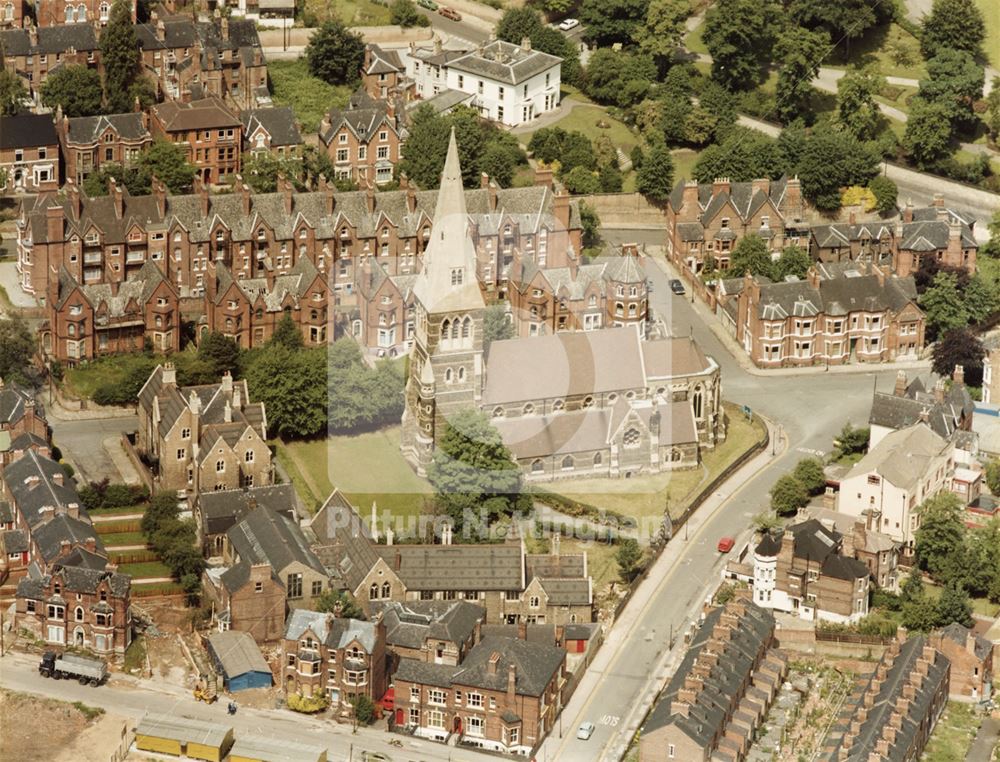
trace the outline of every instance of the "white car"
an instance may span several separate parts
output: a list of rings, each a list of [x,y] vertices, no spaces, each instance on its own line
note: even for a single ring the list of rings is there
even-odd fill
[[[583,722],[577,730],[576,738],[583,740],[589,740],[595,731],[595,725],[591,722]]]
[[[559,29],[563,31],[568,31],[578,26],[580,22],[576,19],[572,18],[567,18],[561,22],[558,26]]]

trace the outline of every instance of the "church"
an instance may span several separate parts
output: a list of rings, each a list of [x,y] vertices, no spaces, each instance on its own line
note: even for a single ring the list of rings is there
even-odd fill
[[[543,481],[576,477],[629,477],[697,466],[702,448],[711,448],[726,437],[719,365],[690,338],[644,339],[637,325],[630,325],[587,331],[568,331],[496,341],[484,352],[484,314],[487,307],[476,274],[476,252],[470,232],[456,141],[452,133],[443,171],[430,239],[424,254],[423,268],[414,283],[415,327],[400,445],[405,457],[421,476],[430,464],[435,444],[450,414],[474,407],[489,416],[528,480]]]

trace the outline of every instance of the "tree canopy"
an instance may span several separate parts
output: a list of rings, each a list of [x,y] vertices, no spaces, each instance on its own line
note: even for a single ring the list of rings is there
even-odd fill
[[[920,510],[921,519],[920,525],[915,534],[915,547],[919,566],[937,580],[947,582],[955,578],[962,563],[962,549],[964,544],[965,528],[962,519],[962,507],[958,498],[954,493],[944,491],[924,501]]]
[[[26,321],[18,314],[14,313],[0,318],[0,377],[6,382],[12,382],[27,384],[32,381],[30,371],[36,348],[34,336]]]
[[[645,154],[643,162],[636,175],[636,190],[655,202],[662,203],[666,201],[670,194],[673,187],[674,171],[674,165],[673,158],[668,147],[662,141],[654,144],[650,150]]]
[[[5,116],[16,115],[24,110],[24,102],[28,97],[28,92],[19,76],[5,68],[0,68],[0,115]]]
[[[921,48],[926,58],[930,58],[943,50],[954,50],[963,51],[975,55],[980,52],[982,43],[985,38],[985,25],[983,16],[974,0],[934,0],[929,14],[924,17],[920,38]]]
[[[779,516],[794,515],[799,509],[806,506],[809,500],[809,493],[806,487],[792,474],[785,474],[777,480],[771,490],[771,507]]]
[[[100,76],[96,70],[82,65],[68,65],[59,68],[48,75],[41,86],[42,101],[47,106],[54,109],[60,105],[64,115],[71,118],[95,115],[101,112],[103,95]]]
[[[602,48],[609,48],[617,42],[627,46],[634,40],[640,27],[645,23],[650,0],[583,0],[580,6],[579,17],[586,29],[586,37]]]
[[[329,84],[355,86],[360,80],[360,72],[364,58],[364,42],[361,36],[349,30],[338,18],[334,17],[324,22],[311,36],[305,51],[310,73]]]
[[[757,233],[750,233],[739,240],[733,252],[727,274],[731,277],[740,277],[746,274],[770,276],[773,271],[773,263],[766,242]]]
[[[127,0],[114,0],[108,21],[100,36],[101,62],[104,73],[104,89],[108,113],[124,113],[132,110],[135,88],[141,77],[141,65],[140,48],[131,14],[131,7]]]
[[[865,68],[850,68],[837,82],[837,122],[859,140],[873,140],[877,135],[881,125],[882,119],[875,96],[880,92],[886,80],[876,70]]]
[[[956,366],[962,366],[966,382],[977,387],[982,381],[983,364],[986,354],[985,347],[974,332],[967,327],[949,329],[940,337],[934,347],[932,367],[935,373],[950,378]]]
[[[754,0],[721,0],[707,12],[704,28],[704,41],[712,58],[712,78],[732,91],[750,89],[761,81],[761,67],[770,61],[774,30],[781,27],[777,22],[775,6],[771,3]]]
[[[149,177],[154,176],[166,185],[167,189],[172,193],[183,193],[190,190],[196,171],[195,167],[188,162],[185,152],[181,147],[166,140],[156,140],[139,155],[137,162],[139,169],[143,170]]]
[[[829,34],[824,30],[809,31],[799,28],[791,28],[779,36],[774,47],[774,57],[780,63],[776,91],[776,105],[777,113],[782,122],[789,122],[811,111],[810,101],[814,93],[814,89],[811,83],[819,70],[820,64],[829,51]]]

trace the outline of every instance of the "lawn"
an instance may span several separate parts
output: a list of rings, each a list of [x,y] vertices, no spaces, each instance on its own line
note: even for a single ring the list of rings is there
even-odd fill
[[[855,66],[875,65],[882,75],[918,79],[927,75],[917,39],[902,27],[894,23],[887,27],[876,27],[859,40],[852,43],[849,52],[849,61],[844,58],[848,55],[847,47],[839,45],[822,65],[836,68],[845,68],[848,62]],[[983,8],[996,0],[978,0]]]
[[[613,582],[622,582],[616,557],[617,545],[600,542],[566,538],[562,538],[559,552],[567,554],[587,552],[588,570],[592,578],[594,589],[597,593]]]
[[[101,540],[105,547],[109,549],[116,547],[137,545],[143,547],[146,543],[146,537],[140,532],[102,533],[98,532]],[[96,527],[100,528],[100,523]]]
[[[640,138],[623,123],[609,115],[605,108],[600,106],[587,104],[582,106],[577,106],[564,117],[552,125],[568,131],[573,130],[579,131],[593,141],[603,135],[607,135],[615,146],[620,148],[628,155],[633,147],[640,142]],[[530,141],[530,135],[523,135],[524,142]],[[604,123],[606,127],[598,126],[598,122]]]
[[[708,54],[708,50],[703,38],[705,28],[705,24],[702,23],[687,35],[684,41],[684,45],[690,52],[698,54]]]
[[[149,362],[148,357],[144,354],[119,355],[87,362],[65,371],[65,389],[71,394],[77,397],[89,399],[100,386],[107,385],[116,385],[123,382],[133,368],[144,366]]]
[[[727,440],[714,450],[705,452],[701,466],[695,469],[672,472],[630,479],[588,479],[567,481],[545,486],[551,491],[557,491],[570,499],[636,518],[662,516],[664,509],[669,503],[671,516],[680,516],[699,490],[733,461],[764,437],[764,426],[758,419],[749,423],[736,406],[726,403],[729,425]]]
[[[700,152],[692,149],[682,148],[671,151],[675,167],[674,176],[674,182],[684,179],[692,179],[695,164],[700,156]]]
[[[388,511],[395,517],[417,516],[422,513],[424,496],[432,493],[430,485],[415,474],[399,451],[400,428],[395,426],[374,432],[351,436],[334,436],[324,439],[277,444],[276,450],[279,461],[286,469],[301,498],[315,510],[337,486],[357,508],[362,516],[368,517],[373,500],[381,511]]]
[[[1000,4],[995,0],[975,0],[984,17],[986,29],[986,37],[983,47],[990,61],[994,67],[1000,68]]]
[[[949,701],[942,716],[935,728],[921,758],[925,762],[953,762],[957,760],[964,760],[975,736],[981,721],[981,717],[974,706],[961,702]]]
[[[367,0],[306,0],[305,9],[315,15],[320,23],[335,16],[349,26],[375,26],[388,25],[390,21],[390,11],[388,7],[388,2],[381,4]]]
[[[106,517],[115,516],[138,515],[144,514],[147,507],[146,502],[138,505],[115,508],[98,508],[89,510],[89,514],[93,517]]]
[[[884,86],[879,94],[875,96],[876,101],[897,108],[905,113],[909,112],[911,98],[917,93],[917,88],[902,86],[890,85],[888,84]]]
[[[969,598],[974,613],[985,617],[994,618],[1000,615],[1000,604],[993,603],[988,598],[982,597]],[[937,585],[931,583],[925,582],[924,587],[929,597],[936,600],[940,597],[943,588]]]
[[[274,105],[290,106],[305,132],[315,132],[324,115],[332,108],[345,105],[351,93],[351,87],[330,85],[309,74],[305,58],[292,61],[272,61],[268,63],[268,72],[271,83]]]
[[[138,579],[145,578],[172,577],[172,573],[169,567],[158,561],[124,564],[119,567],[120,572],[130,575],[134,578]]]

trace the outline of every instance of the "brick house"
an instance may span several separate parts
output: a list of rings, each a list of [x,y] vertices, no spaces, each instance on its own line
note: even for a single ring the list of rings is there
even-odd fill
[[[667,236],[667,255],[682,274],[691,279],[704,269],[708,259],[714,260],[715,268],[724,272],[728,269],[731,254],[744,236],[753,232],[762,237],[774,255],[789,245],[806,246],[808,242],[807,206],[804,202],[798,178],[785,178],[775,181],[766,178],[745,182],[733,182],[726,178],[716,179],[712,184],[681,180],[669,196],[666,208]]]
[[[91,24],[65,24],[38,28],[25,17],[23,28],[0,30],[0,47],[3,51],[3,66],[20,78],[36,103],[40,103],[40,88],[49,72],[62,65],[80,65],[95,69],[99,67],[100,51],[96,27]]]
[[[918,760],[948,700],[950,669],[949,660],[932,646],[925,636],[915,636],[904,642],[894,641],[889,645],[874,672],[859,690],[854,691],[841,709],[838,720],[846,729],[825,753],[835,762],[846,762],[857,759],[889,759]]]
[[[337,714],[350,712],[355,696],[365,696],[377,703],[385,693],[387,684],[385,642],[385,629],[381,622],[339,618],[329,614],[297,608],[288,618],[281,646],[281,683],[286,696],[296,694],[308,697],[324,694],[329,699],[331,709]]]
[[[365,52],[361,72],[361,86],[373,100],[384,100],[402,95],[405,100],[411,100],[412,94],[413,82],[406,77],[406,65],[397,51],[384,49],[373,43],[368,43],[365,47]]]
[[[106,26],[110,17],[111,5],[111,0],[75,0],[65,3],[61,0],[34,0],[34,16],[39,27],[48,27],[66,24],[90,24],[100,27]],[[131,17],[134,24],[136,18],[136,0],[132,0],[130,4]]]
[[[738,279],[720,280],[717,285],[718,313],[725,328],[745,350],[754,364],[761,368],[866,362],[884,362],[917,356],[924,343],[925,317],[917,302],[916,286],[911,276],[901,277],[893,275],[884,268],[870,263],[863,266],[813,264],[804,281],[771,282],[766,277],[748,275]]]
[[[89,174],[108,164],[115,164],[126,168],[135,165],[141,152],[152,144],[152,137],[148,128],[148,115],[141,111],[133,113],[71,118],[62,115],[57,109],[56,126],[62,148],[65,178],[73,178],[81,185]]]
[[[909,382],[905,370],[898,371],[892,393],[875,391],[868,422],[870,428],[869,449],[875,447],[887,434],[923,421],[937,434],[944,439],[950,439],[958,432],[971,432],[975,405],[965,382],[964,370],[957,366],[949,385],[944,377],[928,380],[918,377]]]
[[[59,186],[60,169],[59,141],[50,115],[21,114],[13,116],[0,116],[0,186],[8,193],[40,192],[57,190]]]
[[[263,507],[294,521],[297,516],[296,508],[297,500],[293,486],[289,483],[239,489],[204,492],[195,497],[194,515],[199,531],[199,539],[206,557],[222,558],[226,550],[226,535],[229,530],[258,507]]]
[[[0,377],[0,469],[10,464],[29,449],[41,451],[42,455],[49,456],[49,441],[48,424],[42,407],[37,404],[31,392],[13,384],[7,385]]]
[[[562,690],[566,680],[565,666],[566,651],[559,647],[500,637],[486,637],[472,648],[459,666],[403,658],[394,675],[394,725],[404,727],[416,736],[442,741],[455,733],[463,743],[494,751],[529,755],[552,727],[562,707]]]
[[[152,465],[155,483],[159,489],[184,490],[196,494],[206,491],[268,485],[272,482],[271,455],[266,443],[266,417],[263,404],[250,402],[245,379],[235,383],[227,372],[220,383],[179,388],[176,381],[176,370],[170,362],[156,367],[140,391],[138,398],[139,425],[135,444],[140,456]]]
[[[13,28],[18,28],[22,26],[25,17],[26,3],[22,0],[4,0],[0,5],[0,29]]]
[[[242,123],[237,115],[229,109],[219,97],[213,96],[187,102],[168,101],[151,107],[151,131],[155,137],[164,139],[186,150],[188,160],[198,171],[198,178],[206,185],[220,184],[229,176],[239,173],[242,141]]]
[[[765,533],[755,547],[753,554],[754,572],[752,586],[754,603],[760,607],[796,614],[802,619],[823,620],[851,624],[867,615],[870,589],[870,571],[864,563],[851,557],[845,550],[842,535],[813,518],[787,527],[782,531]]]
[[[336,489],[314,516],[309,528],[315,540],[312,548],[334,574],[333,587],[350,592],[368,616],[385,602],[444,601],[466,600],[486,609],[488,623],[530,621],[556,624],[593,621],[593,597],[585,554],[564,554],[551,561],[548,556],[527,554],[522,541],[514,538],[503,544],[451,544],[450,530],[444,533],[443,544],[392,544],[392,530],[387,528],[384,545],[376,542],[349,502]]]
[[[979,702],[991,698],[993,690],[993,659],[994,643],[970,629],[958,623],[952,623],[931,633],[928,638],[931,645],[947,658],[950,663],[949,687],[948,691],[949,699],[970,702]]]
[[[181,332],[178,293],[152,261],[148,261],[126,281],[81,285],[64,267],[60,273],[58,293],[48,300],[48,325],[41,330],[42,345],[48,355],[70,366],[111,354],[124,354],[141,351],[148,340],[157,353],[179,352]]]
[[[292,109],[285,107],[269,107],[243,110],[240,114],[242,125],[243,144],[242,149],[245,154],[269,153],[280,158],[289,158],[301,155],[304,143]]]
[[[368,257],[358,272],[356,281],[357,309],[351,320],[351,334],[371,353],[379,357],[394,357],[407,353],[412,346],[414,326],[414,304],[413,289],[416,279],[415,268],[417,264],[401,263],[399,274],[393,275],[376,258]]]
[[[310,609],[329,586],[329,576],[307,544],[297,524],[280,513],[260,505],[227,532],[223,555],[224,568],[209,569],[203,578],[205,590],[216,605],[215,621],[220,630],[232,629],[249,632],[259,643],[281,639],[288,609]]]
[[[350,180],[361,186],[390,183],[394,178],[395,169],[402,156],[402,149],[406,136],[401,104],[397,105],[395,99],[375,100],[362,88],[354,93],[343,108],[332,108],[324,117],[319,128],[319,140],[334,166],[336,178]]]
[[[787,673],[786,657],[775,649],[775,621],[771,613],[742,598],[738,598],[705,614],[678,668],[661,694],[641,729],[639,748],[639,762],[729,760],[737,762],[744,759]]]
[[[440,601],[386,602],[372,603],[373,618],[379,618],[384,626],[389,675],[394,674],[400,659],[410,659],[438,664],[459,665],[481,638],[481,629],[486,618],[486,610],[482,607],[464,600]]]
[[[89,648],[97,653],[121,659],[131,642],[132,630],[130,607],[131,576],[116,572],[114,568],[102,569],[56,564],[48,574],[30,574],[20,581],[17,588],[15,626],[27,630],[48,644]]]

